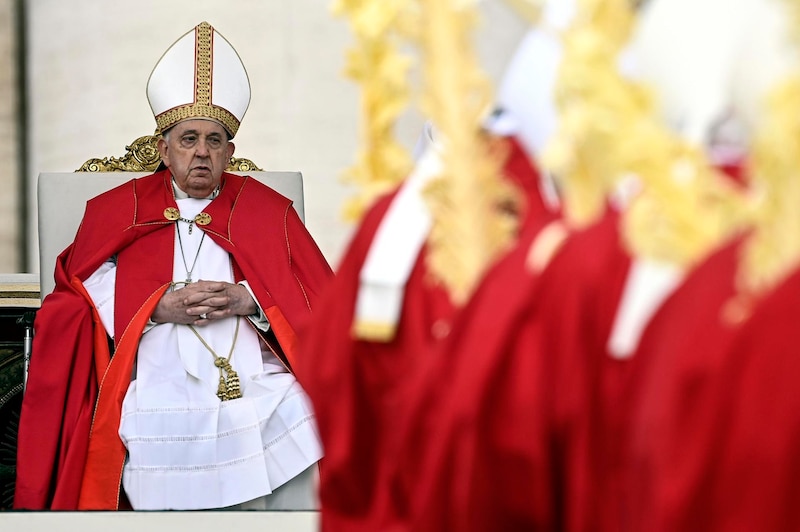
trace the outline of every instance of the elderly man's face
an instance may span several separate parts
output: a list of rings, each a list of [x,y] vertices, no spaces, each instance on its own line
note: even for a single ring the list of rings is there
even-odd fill
[[[162,160],[170,170],[179,188],[192,197],[202,198],[211,194],[220,182],[221,176],[235,148],[234,144],[229,142],[225,129],[218,123],[210,120],[192,119],[178,123],[168,131],[165,139],[159,140],[158,145]]]

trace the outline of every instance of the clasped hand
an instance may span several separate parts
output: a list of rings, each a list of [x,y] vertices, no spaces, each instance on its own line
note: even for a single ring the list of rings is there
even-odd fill
[[[202,325],[212,320],[220,319],[235,315],[251,315],[257,311],[257,305],[247,289],[242,285],[216,281],[199,281],[187,285],[183,288],[167,292],[160,300],[151,318],[155,323],[173,323]]]

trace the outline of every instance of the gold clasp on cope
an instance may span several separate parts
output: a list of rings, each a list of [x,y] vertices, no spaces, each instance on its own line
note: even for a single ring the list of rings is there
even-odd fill
[[[164,210],[163,214],[166,219],[170,221],[175,221],[180,219],[180,212],[177,208],[169,207]]]
[[[210,214],[202,212],[195,216],[193,220],[181,217],[180,212],[177,208],[169,207],[164,210],[163,214],[166,219],[170,221],[182,221],[188,223],[189,230],[189,234],[192,234],[192,230],[195,223],[200,226],[205,226],[211,224],[212,218]]]
[[[211,224],[212,218],[210,214],[202,212],[197,215],[194,219],[197,224],[201,226],[205,226]]]

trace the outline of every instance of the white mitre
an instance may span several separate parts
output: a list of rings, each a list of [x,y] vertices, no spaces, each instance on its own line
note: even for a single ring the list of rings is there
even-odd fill
[[[541,153],[557,127],[558,116],[553,91],[562,55],[562,47],[559,34],[568,26],[574,15],[575,7],[575,0],[548,0],[543,7],[541,24],[528,32],[519,44],[506,69],[500,82],[497,97],[498,105],[512,116],[518,125],[518,137],[528,153],[535,156]]]
[[[749,0],[749,9],[747,17],[749,26],[741,43],[732,79],[732,99],[736,108],[748,130],[754,131],[759,127],[764,111],[765,98],[774,86],[797,69],[798,61],[796,36],[792,35],[792,15],[788,10],[785,2],[778,0]]]
[[[687,140],[702,145],[707,143],[712,129],[730,110],[732,103],[731,82],[744,34],[750,30],[750,13],[753,3],[764,0],[651,0],[639,13],[637,26],[631,42],[631,48],[635,58],[637,76],[655,90],[664,122]]]
[[[233,138],[250,103],[250,84],[244,65],[232,45],[207,22],[203,22],[177,40],[164,54],[153,69],[147,84],[147,95],[159,129],[165,131],[179,122],[188,119],[208,119],[218,121]]]

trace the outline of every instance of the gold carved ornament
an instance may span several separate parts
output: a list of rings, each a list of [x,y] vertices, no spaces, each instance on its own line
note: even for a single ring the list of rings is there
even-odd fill
[[[119,158],[115,157],[93,158],[86,161],[75,171],[82,172],[155,172],[161,161],[157,145],[158,140],[162,137],[158,129],[154,134],[140,137],[133,141],[130,145],[125,147],[126,153]],[[264,171],[249,159],[231,157],[225,171],[241,172]]]

